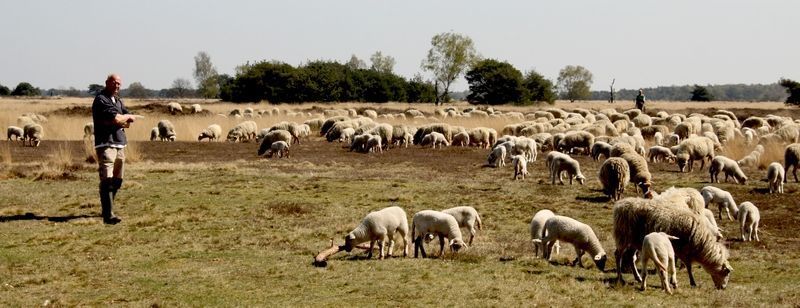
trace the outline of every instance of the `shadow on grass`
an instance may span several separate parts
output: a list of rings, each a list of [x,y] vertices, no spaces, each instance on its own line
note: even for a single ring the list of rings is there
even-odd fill
[[[96,215],[79,215],[57,216],[42,216],[29,212],[21,215],[0,216],[0,223],[8,222],[12,221],[35,220],[45,220],[53,222],[68,222],[77,219],[85,218],[100,217]]]
[[[584,201],[592,203],[607,203],[612,200],[611,199],[610,197],[606,196],[578,196],[577,195],[576,200],[580,201]]]
[[[769,194],[769,188],[755,188],[751,190],[752,193],[763,194]]]

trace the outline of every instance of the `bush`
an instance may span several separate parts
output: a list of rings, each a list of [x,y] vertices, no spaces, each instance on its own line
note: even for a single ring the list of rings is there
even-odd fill
[[[522,85],[522,73],[507,62],[501,62],[491,59],[487,59],[478,62],[466,73],[465,77],[469,84],[470,93],[467,97],[468,102],[475,104],[487,104],[494,105],[508,103],[517,103],[523,101],[525,91]]]
[[[11,93],[11,95],[16,96],[35,96],[40,95],[40,91],[39,89],[34,87],[29,83],[25,82],[20,82],[16,87]]]
[[[794,106],[800,105],[800,83],[792,80],[782,78],[779,80],[779,84],[784,87],[789,95],[786,100],[784,104],[791,105],[796,105]]]

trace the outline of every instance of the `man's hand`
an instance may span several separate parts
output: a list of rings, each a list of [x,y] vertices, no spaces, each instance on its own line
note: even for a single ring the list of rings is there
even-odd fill
[[[135,116],[127,114],[125,115],[121,114],[117,114],[114,119],[115,124],[119,126],[124,128],[128,128],[130,125],[130,123],[134,122],[136,118]]]

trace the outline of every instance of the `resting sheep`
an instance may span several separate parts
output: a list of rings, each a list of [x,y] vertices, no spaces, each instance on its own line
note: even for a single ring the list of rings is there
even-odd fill
[[[547,220],[543,229],[541,242],[545,248],[543,252],[545,259],[549,260],[551,251],[556,241],[573,244],[577,254],[576,259],[572,262],[572,266],[579,265],[583,268],[582,258],[583,254],[588,252],[597,267],[601,272],[604,270],[607,256],[599,240],[591,227],[570,217],[555,215]]]
[[[266,156],[270,158],[276,153],[277,153],[279,158],[288,157],[289,157],[289,144],[284,141],[280,140],[273,142],[270,146],[270,148],[267,152]]]
[[[731,211],[735,217],[738,211],[738,208],[732,196],[729,192],[713,186],[706,186],[701,188],[700,192],[703,197],[706,209],[710,204],[717,204],[719,209],[719,218],[722,219],[722,212],[724,208],[729,219],[734,220],[731,215]]]
[[[175,141],[176,139],[175,126],[168,120],[162,120],[157,123],[158,133],[159,139],[162,141],[168,140],[169,141]]]
[[[222,130],[219,124],[213,124],[211,125],[210,125],[206,128],[202,130],[198,136],[198,142],[203,140],[204,139],[209,139],[209,141],[213,141],[218,140],[221,136]]]
[[[615,201],[620,199],[622,196],[626,187],[630,180],[630,173],[628,164],[625,159],[618,157],[613,157],[605,160],[603,164],[601,165],[599,173],[599,179],[602,185],[604,194]]]
[[[378,241],[380,250],[379,259],[383,259],[385,255],[384,248],[388,242],[387,255],[391,257],[393,252],[395,232],[399,233],[403,240],[403,256],[408,256],[408,241],[407,236],[409,229],[407,217],[405,212],[401,207],[393,206],[369,213],[354,230],[345,236],[345,244],[342,249],[349,252],[357,245],[369,241],[370,245],[367,259],[371,258],[375,241]]]
[[[718,176],[720,171],[724,172],[725,176],[725,180],[727,183],[728,178],[732,177],[737,184],[746,184],[748,179],[747,177],[741,169],[736,161],[721,155],[718,155],[712,159],[709,169],[710,177],[711,178],[710,183],[720,183]]]
[[[32,123],[27,123],[23,128],[23,133],[24,145],[27,145],[29,141],[31,147],[38,147],[43,137],[43,128],[40,124]]]
[[[542,245],[542,235],[544,231],[544,227],[547,220],[555,216],[555,215],[551,210],[544,209],[537,212],[533,217],[530,224],[531,240],[534,252],[534,256],[538,256],[541,249],[543,258],[544,256],[544,248]],[[556,254],[559,254],[560,249],[560,245],[557,239],[553,246]]]
[[[23,138],[24,132],[22,128],[14,126],[9,126],[7,129],[7,140],[11,140],[13,136],[15,140],[19,140]]]
[[[577,180],[579,184],[584,185],[586,178],[581,172],[580,167],[580,163],[576,160],[565,154],[554,151],[551,151],[547,157],[547,166],[549,167],[551,180],[551,184],[555,185],[556,178],[558,178],[560,184],[564,184],[562,175],[564,171],[568,175],[570,186],[573,182],[573,178]]]
[[[516,180],[520,177],[523,181],[528,174],[527,167],[527,161],[523,155],[513,155],[512,158],[512,164],[514,168],[514,175],[513,179]]]
[[[785,150],[784,157],[784,164],[786,175],[784,178],[784,183],[788,182],[788,173],[790,168],[792,169],[792,173],[794,177],[796,182],[800,182],[798,181],[797,172],[798,165],[800,165],[800,143],[795,143],[787,146]]]
[[[429,210],[423,210],[415,214],[412,219],[412,239],[414,243],[414,258],[418,257],[418,253],[421,251],[423,259],[427,257],[423,244],[423,238],[428,234],[439,237],[440,245],[440,257],[444,256],[444,238],[448,238],[451,251],[457,252],[468,245],[463,241],[461,232],[457,220],[451,215],[441,212]]]
[[[773,162],[768,166],[767,173],[767,180],[769,187],[769,193],[784,193],[783,183],[785,176],[785,171],[782,165],[777,162]]]
[[[661,281],[662,286],[667,294],[673,294],[669,284],[676,289],[677,283],[675,261],[675,253],[670,240],[678,240],[678,238],[667,234],[663,232],[652,232],[644,237],[642,245],[642,257],[641,259],[642,275],[641,291],[646,290],[647,264],[650,259],[656,265]]]
[[[756,241],[760,241],[758,234],[758,227],[760,220],[760,214],[758,209],[753,203],[749,202],[744,202],[739,205],[739,209],[737,217],[741,227],[741,231],[742,241],[752,241],[754,238]]]

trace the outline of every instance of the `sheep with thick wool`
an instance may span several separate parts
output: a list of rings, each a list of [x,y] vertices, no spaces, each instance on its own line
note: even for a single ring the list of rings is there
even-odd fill
[[[785,183],[788,182],[788,173],[790,168],[792,169],[792,173],[794,177],[796,182],[800,182],[798,181],[797,172],[798,165],[800,165],[800,143],[789,144],[785,149],[784,158],[785,175],[784,180]]]
[[[168,120],[162,120],[157,123],[159,140],[164,141],[175,141],[176,139],[175,126]]]
[[[275,142],[280,141],[286,142],[287,144],[291,144],[293,136],[288,131],[284,130],[275,130],[267,133],[261,141],[257,154],[259,156],[263,155],[272,148],[272,144]]]
[[[472,246],[473,240],[476,234],[476,230],[482,230],[482,222],[479,214],[477,210],[470,206],[459,206],[443,210],[440,212],[453,216],[456,220],[458,224],[459,228],[464,228],[468,230],[470,234],[470,238],[468,244],[470,246]]]
[[[601,155],[603,155],[606,159],[612,156],[610,155],[612,148],[612,146],[611,145],[605,142],[601,141],[597,141],[592,145],[591,150],[591,156],[594,161],[598,161]]]
[[[530,224],[531,241],[533,248],[534,256],[539,256],[539,250],[543,251],[542,252],[542,256],[545,257],[544,248],[542,240],[543,233],[547,233],[544,228],[546,221],[556,215],[552,211],[544,209],[537,212],[533,217]],[[559,254],[560,249],[560,245],[557,239],[554,243],[553,248],[555,250],[555,254]]]
[[[635,185],[637,192],[641,189],[642,193],[646,196],[650,191],[652,187],[652,175],[649,171],[647,162],[645,158],[635,153],[625,153],[619,157],[623,159],[628,163],[630,174],[630,181]]]
[[[628,163],[625,159],[618,157],[612,157],[605,160],[603,164],[601,165],[598,177],[602,185],[604,194],[615,201],[620,199],[624,193],[625,188],[628,184],[630,180],[630,172]]]
[[[407,237],[409,229],[407,217],[405,212],[401,207],[393,206],[376,211],[371,212],[362,220],[358,226],[345,236],[345,244],[342,249],[349,252],[357,245],[368,241],[370,242],[369,252],[367,257],[371,258],[375,242],[379,242],[379,259],[383,259],[387,255],[391,257],[393,253],[395,233],[399,233],[403,241],[403,257],[408,256],[408,239]],[[388,244],[388,248],[385,255],[384,249]]]
[[[577,180],[579,184],[584,185],[586,178],[581,172],[579,162],[568,155],[556,151],[552,151],[548,153],[546,162],[550,172],[551,184],[555,185],[556,178],[558,178],[560,184],[564,185],[563,178],[563,173],[566,172],[571,186],[573,182],[573,179]]]
[[[760,241],[758,234],[758,228],[760,220],[760,214],[758,209],[752,202],[742,202],[739,206],[737,216],[741,229],[742,241],[751,241],[755,238],[755,241]]]
[[[458,221],[452,215],[437,211],[429,210],[423,210],[413,215],[412,222],[412,240],[414,243],[414,257],[417,258],[420,251],[423,258],[427,258],[423,243],[423,238],[429,234],[439,237],[440,243],[440,257],[444,257],[444,252],[445,238],[449,239],[449,246],[452,252],[457,252],[464,248],[469,247],[463,240]]]
[[[745,185],[748,179],[736,161],[721,155],[717,155],[712,160],[709,168],[710,180],[711,183],[719,183],[720,181],[718,176],[720,172],[724,172],[725,176],[725,181],[727,182],[729,177],[732,177],[736,183]]]
[[[673,162],[675,161],[676,157],[669,148],[662,146],[655,145],[650,147],[647,152],[647,157],[650,162],[660,162],[664,161]]]
[[[274,142],[270,145],[270,149],[267,151],[266,156],[270,159],[273,155],[277,154],[279,158],[288,157],[289,157],[290,153],[289,152],[289,147],[290,147],[288,143],[282,140],[279,140]]]
[[[729,192],[713,186],[706,186],[701,188],[700,192],[704,200],[705,208],[712,204],[716,204],[718,207],[719,218],[722,219],[722,213],[724,209],[729,220],[734,220],[733,216],[737,216],[738,210],[737,205],[732,196]]]
[[[670,241],[680,239],[662,232],[652,232],[644,237],[642,245],[642,256],[641,260],[642,266],[642,280],[640,289],[643,291],[646,290],[647,264],[650,259],[656,266],[661,281],[662,287],[667,294],[673,294],[670,285],[675,289],[677,286],[675,259],[675,253],[672,245]]]
[[[705,164],[705,159],[712,160],[715,156],[714,141],[704,137],[692,137],[684,140],[679,144],[676,153],[676,160],[681,172],[684,172],[687,164],[689,165],[688,171],[693,172],[693,164],[695,160],[700,160],[701,163],[700,168],[702,170]]]
[[[19,140],[23,139],[24,133],[23,129],[19,127],[15,126],[8,126],[7,131],[7,140],[11,141],[13,136],[15,140]]]
[[[499,146],[495,146],[488,156],[487,159],[487,164],[494,167],[500,167],[505,166],[505,160],[508,152],[506,147],[502,145],[497,145]]]
[[[573,266],[578,265],[583,268],[582,257],[585,253],[589,253],[596,266],[601,272],[604,270],[607,256],[597,236],[590,226],[572,218],[564,216],[556,215],[547,220],[542,231],[541,238],[541,242],[544,248],[544,258],[550,260],[552,250],[556,242],[569,243],[573,245],[577,254],[576,258],[572,263]],[[532,241],[539,241],[535,239]]]
[[[238,124],[229,130],[227,137],[228,142],[242,142],[251,140],[256,138],[258,130],[257,122],[251,121],[245,121]]]
[[[464,147],[469,146],[470,142],[470,138],[468,133],[466,132],[459,132],[453,136],[453,141],[452,145],[455,146],[459,146]]]
[[[783,184],[785,176],[785,171],[782,165],[777,162],[773,162],[768,166],[767,171],[767,180],[769,187],[769,193],[784,193]]]
[[[217,140],[221,137],[222,131],[221,126],[217,124],[211,124],[206,128],[202,130],[198,136],[198,142],[203,140],[204,139],[209,139],[209,141],[213,141]]]
[[[38,147],[43,137],[44,131],[43,127],[39,124],[35,123],[27,123],[23,128],[23,135],[24,145],[30,144],[31,147]]]
[[[438,146],[441,148],[449,145],[449,143],[443,134],[436,132],[432,132],[424,136],[420,144],[421,146],[425,146],[430,145],[434,150]]]
[[[568,133],[561,139],[557,145],[557,150],[563,153],[570,153],[573,149],[577,148],[583,150],[583,153],[587,154],[591,153],[590,149],[592,145],[595,141],[595,136],[588,132],[584,131],[577,131]]]
[[[520,137],[516,139],[513,145],[511,153],[515,155],[519,154],[524,155],[527,161],[530,162],[536,161],[538,155],[537,150],[538,146],[535,140],[527,137]]]

